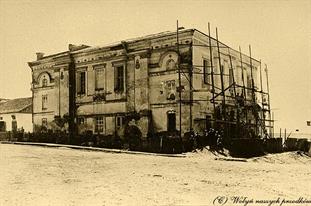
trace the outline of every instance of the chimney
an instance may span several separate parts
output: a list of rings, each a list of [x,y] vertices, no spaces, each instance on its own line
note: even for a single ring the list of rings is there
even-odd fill
[[[73,44],[69,44],[68,49],[69,47],[69,51],[73,51],[75,47],[75,45]]]
[[[44,57],[44,53],[40,52],[38,52],[36,53],[37,57],[37,60],[39,60],[43,58]]]
[[[68,48],[70,52],[71,51],[75,51],[80,50],[82,49],[87,48],[90,46],[82,44],[80,45],[69,44]]]

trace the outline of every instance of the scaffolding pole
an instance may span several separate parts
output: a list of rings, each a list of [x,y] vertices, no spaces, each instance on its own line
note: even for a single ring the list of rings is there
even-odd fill
[[[255,88],[255,84],[253,66],[253,60],[256,61],[252,56],[251,45],[249,45],[249,63],[246,57],[247,62],[243,62],[243,55],[241,51],[241,47],[239,47],[239,51],[241,71],[242,85],[237,84],[233,67],[232,56],[230,53],[230,48],[227,46],[220,45],[218,34],[218,30],[216,27],[216,45],[212,46],[212,41],[210,27],[210,23],[208,23],[208,45],[191,44],[192,48],[196,46],[201,46],[209,49],[210,65],[191,65],[191,67],[186,70],[182,70],[180,63],[180,45],[184,45],[179,43],[179,32],[178,19],[177,22],[177,31],[176,35],[177,41],[176,47],[177,45],[178,61],[177,59],[179,90],[178,88],[179,98],[179,136],[182,137],[182,104],[190,106],[189,110],[190,120],[190,129],[192,129],[192,107],[193,103],[201,101],[210,101],[213,105],[213,112],[210,113],[215,116],[210,120],[216,123],[221,123],[224,128],[225,136],[228,136],[231,126],[235,125],[236,126],[241,123],[244,115],[245,115],[245,125],[252,128],[256,127],[254,131],[256,136],[260,133],[263,137],[263,132],[269,127],[270,136],[272,136],[273,124],[274,123],[271,117],[270,102],[269,88],[267,67],[266,65],[267,87],[267,92],[263,92],[263,81],[261,63],[260,59],[260,90]],[[211,83],[208,82],[208,87],[206,90],[202,89],[195,90],[193,87],[192,76],[194,74],[210,75]],[[189,82],[190,90],[190,97],[186,100],[182,100],[182,86],[181,75],[185,76],[185,79]],[[205,100],[197,100],[193,98],[193,92],[202,92],[203,90],[207,92],[212,92],[212,98]],[[244,70],[248,73],[248,65],[245,70],[243,64],[250,64],[251,85],[246,87],[245,83]],[[214,71],[218,66],[214,64],[213,47],[217,47],[217,56],[220,73],[219,74]],[[229,74],[224,71],[224,67],[222,64],[222,58],[229,58],[230,64]],[[222,102],[221,118],[216,118],[216,102]],[[256,97],[257,93],[261,93],[261,103],[262,111],[257,112],[257,101]],[[210,68],[210,73],[194,71],[196,67],[200,68],[205,67]],[[215,84],[215,75],[220,76],[220,81],[221,85],[218,88]],[[227,110],[236,111],[236,118],[227,115]],[[255,119],[255,123],[248,122],[250,112],[252,113]],[[264,102],[264,95],[267,95],[268,99],[268,109],[266,109],[266,105]],[[229,77],[229,87],[225,86],[225,82]],[[226,52],[220,50],[221,47],[229,50]],[[269,112],[269,120],[266,119],[266,112]],[[247,92],[252,94],[252,98],[248,98]],[[237,89],[241,90],[241,98],[238,94]],[[239,103],[238,98],[243,101],[243,105]],[[262,113],[262,117],[260,119],[260,113]],[[239,111],[241,106],[243,110]],[[230,89],[230,93],[226,91]],[[230,102],[232,98],[234,102]],[[216,99],[219,96],[223,97]],[[206,117],[206,121],[208,121],[207,116]]]
[[[261,131],[261,136],[263,136],[266,129],[265,113],[264,110],[264,99],[263,95],[262,91],[263,93],[262,78],[262,74],[261,59],[260,61],[260,83],[261,97],[262,105],[261,103],[262,107],[262,118],[260,119],[263,119],[263,125],[264,127],[261,129],[265,131]]]
[[[178,88],[179,96],[179,135],[181,140],[182,136],[182,130],[181,132],[182,126],[181,124],[182,120],[182,116],[181,118],[182,111],[182,107],[181,103],[182,105],[181,90],[181,77],[180,64],[180,60],[179,43],[179,32],[178,19],[177,22],[177,30],[176,34],[177,44],[177,51],[178,57],[177,62],[178,70],[178,74],[179,90]]]
[[[255,90],[253,74],[252,56],[251,49],[251,45],[249,45],[249,50],[250,62],[251,78],[251,85],[252,97],[253,103],[252,101],[253,111],[252,109],[253,113],[253,114],[255,118],[255,125],[256,125],[255,130],[255,134],[257,137],[258,133],[258,119],[257,115],[258,115],[256,108],[257,107],[256,102],[255,92],[254,92]]]
[[[266,63],[265,66],[266,79],[267,85],[267,91],[268,95],[267,93],[268,99],[268,108],[269,116],[270,122],[269,120],[270,131],[270,137],[274,137],[274,134],[271,134],[272,133],[271,128],[271,120],[273,123],[272,131],[273,129],[274,131],[273,127],[274,129],[274,122],[272,121],[271,115],[270,100],[270,96],[269,85],[268,70]]]
[[[221,57],[218,38],[218,30],[216,26],[216,39],[217,43],[218,59],[218,64],[220,71],[221,87],[223,97],[222,106],[222,112],[224,116],[224,120],[226,120],[226,110],[225,103],[226,103],[224,87],[223,72],[223,67],[221,63]]]
[[[246,95],[246,91],[245,86],[244,73],[243,62],[241,48],[239,45],[240,62],[241,68],[242,81],[243,87],[243,98],[245,102],[247,98]],[[245,111],[245,123],[247,123],[247,111]]]
[[[236,86],[235,77],[232,61],[232,59],[230,53],[230,48],[228,48],[228,52],[230,64],[230,68],[232,68],[228,71],[232,71],[231,72],[233,84],[234,96],[235,110],[236,118],[236,122],[237,124],[235,126],[235,132],[236,134],[237,125],[238,127],[240,123],[239,110],[239,106],[237,102]]]
[[[208,28],[209,44],[210,58],[211,70],[211,74],[212,90],[213,102],[214,116],[215,114],[216,109],[215,102],[215,92],[214,79],[214,75],[213,60],[213,55],[211,41],[210,27],[210,23],[208,23]]]

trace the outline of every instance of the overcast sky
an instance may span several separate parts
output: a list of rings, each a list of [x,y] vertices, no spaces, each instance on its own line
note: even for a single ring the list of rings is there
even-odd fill
[[[270,82],[271,102],[275,117],[277,121],[275,131],[286,128],[288,132],[298,129],[302,132],[311,133],[311,127],[306,127],[306,121],[311,119],[311,0],[279,1],[222,1],[188,1],[184,0],[174,1],[95,1],[88,0],[70,1],[63,0],[43,1],[0,0],[0,98],[14,98],[31,96],[30,88],[31,74],[27,62],[35,60],[35,53],[40,51],[49,54],[67,50],[69,43],[77,44],[100,45],[134,37],[170,30],[175,30],[177,18],[182,26],[189,28],[195,28],[207,33],[207,23],[210,22],[213,29],[212,35],[215,36],[214,28],[218,27],[220,40],[235,49],[241,46],[243,52],[248,54],[248,45],[252,44],[252,54],[256,59],[260,59],[268,65]]]

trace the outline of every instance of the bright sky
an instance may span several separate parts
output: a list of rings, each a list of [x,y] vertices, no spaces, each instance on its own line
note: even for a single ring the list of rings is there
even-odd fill
[[[13,98],[31,96],[30,88],[31,74],[27,62],[35,60],[35,52],[42,52],[49,54],[67,50],[69,43],[77,44],[100,45],[126,39],[169,30],[175,30],[177,18],[184,28],[195,28],[207,33],[207,25],[209,21],[213,29],[212,36],[216,36],[214,30],[218,26],[220,40],[235,49],[241,46],[243,52],[248,54],[248,45],[252,44],[252,55],[267,64],[269,70],[271,101],[276,121],[275,131],[286,128],[288,133],[297,129],[305,133],[311,133],[311,127],[306,127],[306,121],[311,119],[311,0],[275,1],[228,1],[224,0],[218,1],[183,0],[175,1],[160,0],[154,1],[126,1],[82,0],[76,1],[62,0],[44,1],[0,0],[0,98]]]

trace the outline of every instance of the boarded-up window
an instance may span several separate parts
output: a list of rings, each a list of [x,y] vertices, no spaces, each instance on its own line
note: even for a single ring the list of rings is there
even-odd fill
[[[42,95],[42,110],[46,110],[47,109],[47,105],[48,97],[47,95]]]
[[[76,79],[77,87],[77,93],[78,95],[82,95],[85,94],[86,88],[86,81],[85,72],[78,72],[77,75]]]
[[[203,71],[204,83],[206,84],[210,84],[211,67],[209,64],[208,60],[203,59]]]
[[[95,71],[95,90],[103,90],[105,86],[105,71],[103,67],[99,68],[96,68]]]
[[[104,120],[103,116],[98,116],[96,117],[95,118],[95,133],[103,133],[104,129]]]
[[[123,92],[124,90],[124,66],[122,65],[123,66],[119,66],[115,67],[115,92]]]

